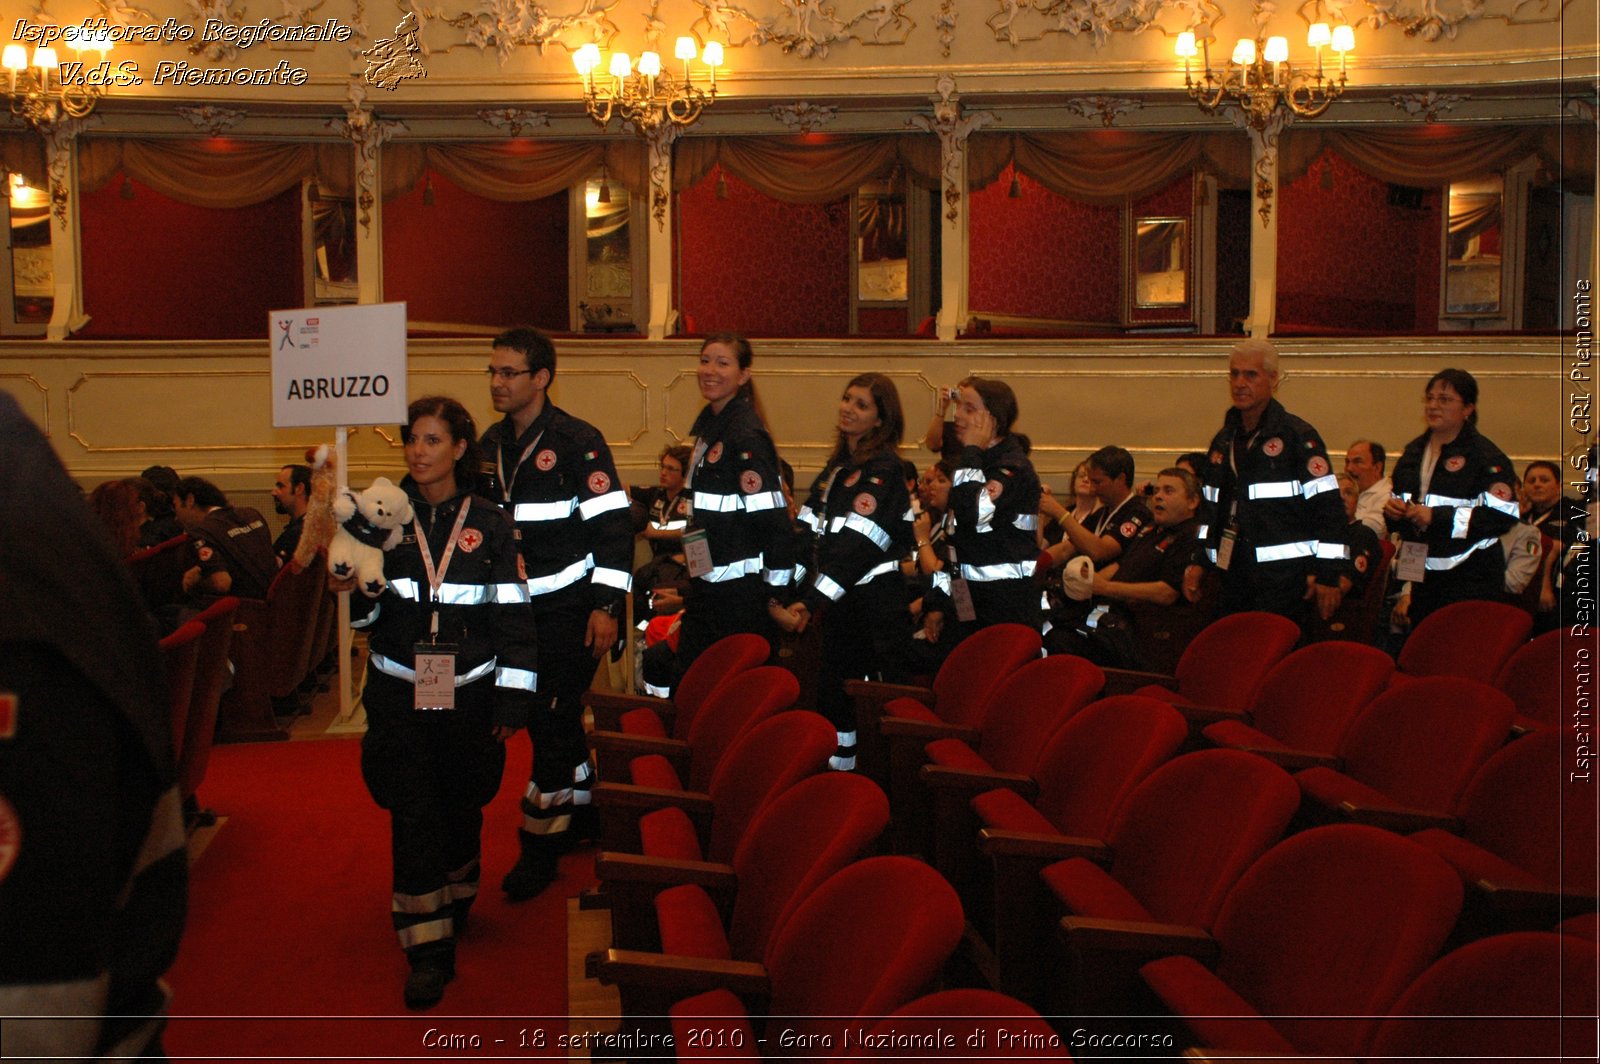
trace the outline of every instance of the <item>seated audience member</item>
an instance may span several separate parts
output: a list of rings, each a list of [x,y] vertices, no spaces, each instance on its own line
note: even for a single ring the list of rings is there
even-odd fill
[[[293,557],[299,543],[308,502],[311,480],[311,468],[303,463],[283,466],[275,480],[272,495],[276,512],[290,519],[272,546],[279,568],[288,563]]]
[[[88,496],[89,507],[109,532],[119,558],[125,559],[140,549],[140,532],[146,522],[145,504],[133,477],[99,484]]]
[[[1345,529],[1344,542],[1348,549],[1345,569],[1340,574],[1340,586],[1347,600],[1352,596],[1361,596],[1381,556],[1381,542],[1374,530],[1357,516],[1361,491],[1358,480],[1347,472],[1337,475],[1341,495],[1349,523]]]
[[[652,555],[650,560],[633,574],[636,622],[677,613],[683,607],[683,596],[690,584],[686,558],[681,548],[682,538],[689,524],[691,496],[685,489],[685,474],[692,452],[689,446],[669,446],[660,453],[658,467],[658,487],[635,489],[631,503],[635,532],[647,542]]]
[[[1345,472],[1354,478],[1359,490],[1355,519],[1368,526],[1380,538],[1389,535],[1383,510],[1393,491],[1392,481],[1385,475],[1386,453],[1383,446],[1373,441],[1359,440],[1349,446],[1345,460]]]
[[[1065,590],[1077,608],[1077,616],[1052,618],[1052,627],[1044,639],[1050,653],[1076,653],[1106,667],[1150,668],[1139,648],[1149,619],[1132,608],[1139,604],[1170,610],[1193,610],[1197,607],[1184,600],[1181,591],[1184,570],[1192,554],[1197,534],[1200,482],[1185,470],[1173,467],[1160,471],[1149,506],[1153,520],[1134,536],[1116,561],[1098,568],[1085,556],[1069,560],[1064,571]]]
[[[138,479],[142,480],[141,493],[146,505],[147,522],[141,530],[140,546],[154,546],[171,539],[183,533],[185,529],[175,516],[174,492],[180,479],[174,470],[166,466],[152,466],[143,471]]]
[[[1206,452],[1198,451],[1181,454],[1175,461],[1173,466],[1186,470],[1199,479],[1202,475],[1202,471],[1208,463],[1208,456]]]
[[[269,531],[261,513],[249,507],[232,507],[222,491],[204,478],[183,477],[174,495],[176,516],[196,542],[197,565],[184,573],[185,592],[213,595],[231,594],[253,598],[264,598],[277,569]]]
[[[1081,521],[1063,509],[1056,521],[1065,534],[1061,542],[1049,550],[1055,562],[1080,554],[1086,555],[1099,567],[1117,559],[1130,541],[1144,528],[1150,524],[1151,514],[1142,496],[1133,490],[1135,467],[1132,455],[1122,447],[1108,446],[1093,453],[1087,461],[1089,478],[1099,505],[1087,519]]]
[[[948,502],[954,469],[942,459],[929,467],[919,480],[917,492],[921,511],[913,520],[914,544],[910,570],[906,572],[909,588],[909,613],[916,630],[912,637],[910,670],[917,673],[933,675],[955,642],[954,626],[942,628],[939,640],[929,642],[921,622],[925,594],[931,587],[934,574],[945,570],[950,564]]]
[[[1523,520],[1565,547],[1573,542],[1584,525],[1586,510],[1579,501],[1563,494],[1562,471],[1556,462],[1545,460],[1534,460],[1525,467],[1523,481],[1526,503],[1523,508]]]
[[[1080,523],[1089,519],[1099,504],[1089,472],[1089,464],[1086,459],[1074,469],[1071,480],[1073,491],[1071,509],[1054,497],[1051,489],[1046,485],[1041,486],[1042,493],[1039,526],[1041,550],[1061,543],[1065,536],[1063,526],[1059,523],[1064,513]]]

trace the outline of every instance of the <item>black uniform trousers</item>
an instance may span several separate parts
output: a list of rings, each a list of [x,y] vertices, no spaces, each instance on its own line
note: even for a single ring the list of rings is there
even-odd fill
[[[898,573],[888,573],[864,585],[853,587],[838,601],[832,604],[821,619],[822,649],[817,690],[818,710],[832,722],[838,734],[838,749],[831,763],[835,769],[850,770],[855,767],[857,722],[854,707],[845,692],[845,682],[852,679],[870,679],[903,684],[908,678],[906,643],[906,588]]]
[[[1306,600],[1307,577],[1311,575],[1309,560],[1284,560],[1262,563],[1240,556],[1254,549],[1237,545],[1233,552],[1230,568],[1222,574],[1218,612],[1219,616],[1248,611],[1262,611],[1281,615],[1301,625],[1308,615],[1308,604]]]
[[[767,611],[771,591],[757,574],[735,580],[712,584],[700,579],[693,581],[681,624],[678,653],[678,676],[682,675],[698,656],[715,642],[730,635],[745,633],[759,634],[773,644],[775,629]]]
[[[1444,606],[1467,600],[1505,600],[1505,559],[1502,547],[1497,544],[1490,548],[1476,551],[1453,570],[1428,570],[1424,580],[1412,584],[1408,616],[1411,632],[1427,616]]]
[[[519,838],[524,850],[539,850],[545,860],[552,860],[572,842],[573,810],[587,807],[596,778],[584,735],[582,697],[592,683],[599,662],[584,644],[592,609],[586,595],[563,590],[533,600],[540,650],[538,688],[527,728],[533,749],[531,775],[521,803],[523,818]]]
[[[968,581],[976,619],[970,622],[959,622],[952,603],[945,619],[945,624],[957,623],[960,638],[964,639],[983,628],[1004,623],[1022,624],[1037,631],[1042,628],[1044,617],[1041,601],[1041,590],[1032,578],[985,581]]]
[[[369,667],[364,697],[369,726],[362,744],[362,774],[373,799],[391,814],[393,882],[392,919],[401,944],[414,965],[421,957],[453,959],[456,917],[463,916],[477,895],[483,807],[496,794],[504,771],[505,746],[494,739],[492,719],[493,681],[491,676],[457,688],[457,710],[414,710],[412,684]]]

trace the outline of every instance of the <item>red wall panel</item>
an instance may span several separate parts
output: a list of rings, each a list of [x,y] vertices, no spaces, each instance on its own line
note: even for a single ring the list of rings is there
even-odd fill
[[[1389,184],[1366,174],[1334,152],[1328,150],[1301,177],[1283,188],[1278,202],[1278,327],[1366,331],[1404,331],[1436,329],[1441,190],[1426,189],[1420,209],[1389,204]]]
[[[1027,177],[1020,176],[1020,199],[1008,196],[1013,172],[1009,167],[997,181],[970,194],[969,304],[974,314],[994,313],[1090,322],[1120,321],[1121,212],[1117,208],[1092,206],[1055,195]]]
[[[186,205],[132,181],[133,199],[123,199],[124,177],[119,175],[95,192],[80,196],[85,309],[92,320],[77,336],[88,338],[212,339],[265,338],[268,311],[303,305],[299,188],[292,188],[268,201],[242,208],[216,209]]]
[[[678,300],[688,332],[738,331],[752,335],[787,336],[847,335],[849,328],[849,230],[848,198],[825,204],[791,204],[770,198],[725,174],[726,199],[718,199],[715,174],[677,195],[676,249]]]
[[[864,335],[905,336],[908,332],[907,313],[904,309],[888,307],[861,307],[857,313],[858,333]]]
[[[433,173],[433,205],[424,204],[426,179],[409,193],[384,203],[384,300],[406,302],[409,321],[505,327],[531,325],[554,331],[568,331],[568,195],[564,192],[537,201],[499,202],[476,196]]]

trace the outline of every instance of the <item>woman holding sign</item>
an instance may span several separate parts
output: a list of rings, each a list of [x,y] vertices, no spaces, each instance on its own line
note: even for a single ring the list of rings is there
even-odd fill
[[[482,808],[498,790],[504,763],[504,740],[524,727],[535,687],[536,646],[534,624],[510,518],[491,501],[472,494],[478,462],[474,421],[459,401],[430,396],[411,403],[402,435],[409,474],[402,482],[415,514],[401,543],[385,555],[386,588],[378,599],[351,596],[352,626],[369,631],[369,661],[364,700],[369,722],[362,749],[362,775],[377,804],[391,813],[393,866],[392,921],[412,968],[403,994],[408,1008],[426,1008],[438,1002],[454,972],[455,936],[464,924],[478,888]],[[350,590],[354,581],[329,581],[335,590]]]
[[[757,405],[751,377],[752,349],[745,337],[727,333],[710,335],[702,345],[696,377],[706,404],[690,431],[696,438],[686,485],[692,499],[692,520],[682,540],[691,582],[680,634],[679,667],[685,670],[712,642],[732,634],[751,632],[770,637],[769,596],[788,587],[793,578],[793,534],[773,440]]]

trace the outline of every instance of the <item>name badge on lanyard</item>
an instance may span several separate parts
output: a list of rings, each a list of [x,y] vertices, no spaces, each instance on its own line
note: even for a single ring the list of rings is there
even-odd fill
[[[471,500],[469,496],[464,500],[436,569],[419,517],[413,519],[413,529],[433,603],[428,640],[414,645],[414,710],[454,710],[456,706],[456,690],[458,645],[438,642],[439,628],[438,597],[457,544],[461,536]]]
[[[710,573],[714,569],[706,531],[701,528],[686,533],[682,538],[681,543],[691,578],[700,578]]]
[[[1396,560],[1395,571],[1399,580],[1413,582],[1424,582],[1426,575],[1426,561],[1429,553],[1427,544],[1414,541],[1406,541],[1401,543]]]

